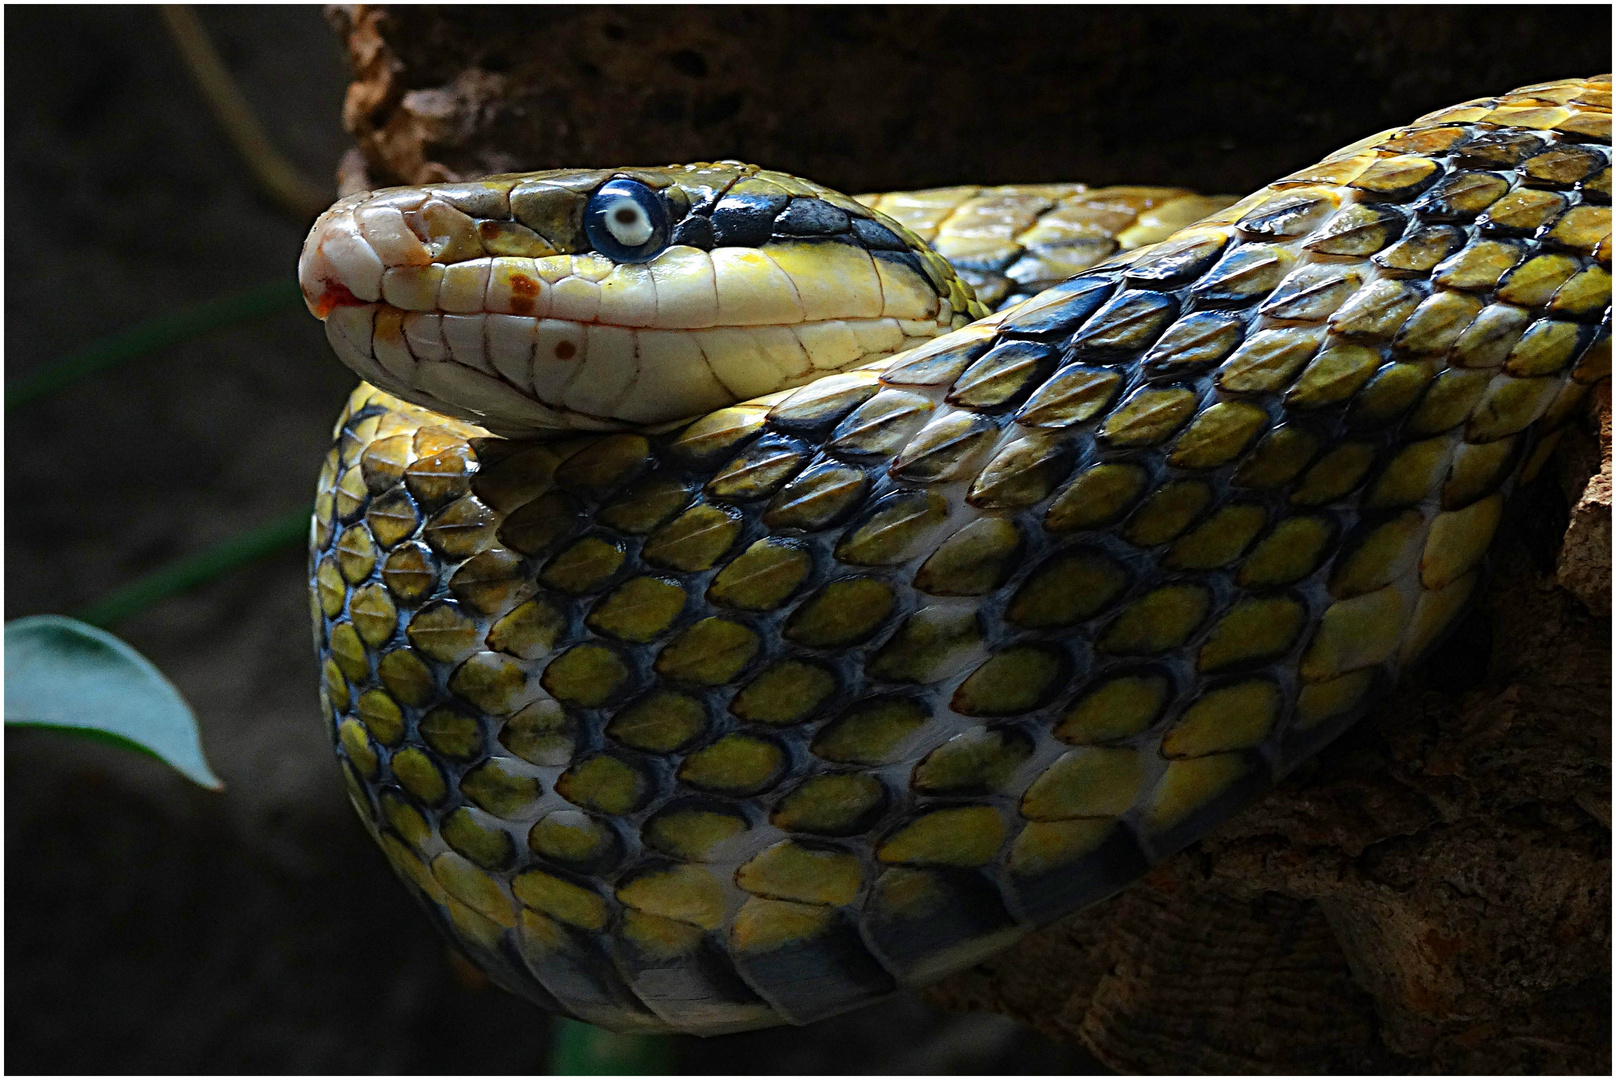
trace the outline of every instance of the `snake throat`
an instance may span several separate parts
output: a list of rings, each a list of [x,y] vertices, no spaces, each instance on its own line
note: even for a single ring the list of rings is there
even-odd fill
[[[1610,78],[1552,82],[1464,104],[1373,136],[1193,222],[1173,218],[1200,198],[1177,190],[1046,185],[899,193],[850,200],[799,180],[731,166],[554,174],[354,197],[322,219],[301,264],[305,291],[344,359],[367,378],[344,409],[318,483],[309,569],[323,713],[358,815],[437,926],[498,983],[546,1008],[614,1029],[712,1034],[823,1018],[970,965],[1038,927],[1111,895],[1236,812],[1367,713],[1477,595],[1514,488],[1539,470],[1610,359]],[[781,335],[812,321],[674,328],[661,319],[659,257],[718,270],[731,222],[717,209],[754,179],[782,190],[733,234],[796,285],[902,266],[940,333],[835,363],[772,367],[757,399],[700,335]],[[692,371],[630,342],[649,334],[686,334],[729,403],[665,430],[636,387],[607,369]],[[906,253],[781,234],[782,209],[800,196],[904,238]],[[634,319],[608,323],[556,305],[561,282],[654,281]],[[618,181],[645,216],[631,214],[595,251],[581,222],[592,195]],[[589,359],[589,376],[540,392],[541,338]],[[522,259],[540,283],[525,314],[493,285],[501,258]],[[547,245],[518,256],[491,252],[485,223],[518,223]],[[388,292],[388,273],[442,265],[434,300]],[[899,320],[863,291],[828,322]],[[432,366],[506,380],[503,398]],[[507,331],[530,343],[507,355],[493,345]],[[415,229],[410,212],[460,228]]]

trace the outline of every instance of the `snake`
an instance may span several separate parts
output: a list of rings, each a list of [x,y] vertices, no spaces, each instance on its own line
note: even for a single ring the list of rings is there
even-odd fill
[[[614,1030],[714,1034],[818,1020],[972,966],[1038,928],[1111,896],[1236,813],[1360,718],[1439,640],[1478,592],[1513,489],[1539,471],[1610,359],[1610,76],[1543,83],[1450,107],[1366,138],[1238,200],[1167,188],[1041,184],[933,189],[854,198],[787,174],[736,162],[525,173],[350,194],[317,220],[298,262],[302,292],[339,358],[359,376],[318,479],[308,573],[322,710],[357,815],[436,926],[497,984],[548,1010]]]

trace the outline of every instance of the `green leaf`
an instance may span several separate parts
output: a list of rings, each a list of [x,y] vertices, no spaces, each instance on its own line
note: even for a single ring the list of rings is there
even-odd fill
[[[146,751],[162,759],[199,784],[217,790],[224,787],[203,758],[195,716],[179,692],[153,664],[127,644],[106,631],[63,616],[38,615],[12,621],[4,626],[4,716],[6,724],[53,728]]]
[[[665,1075],[671,1073],[673,1063],[672,1042],[667,1036],[612,1032],[572,1019],[557,1016],[553,1027],[549,1069],[550,1075]]]

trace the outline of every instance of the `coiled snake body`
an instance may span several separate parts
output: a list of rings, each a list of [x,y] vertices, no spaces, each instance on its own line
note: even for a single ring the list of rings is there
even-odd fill
[[[319,482],[310,572],[324,711],[359,815],[443,930],[499,983],[547,1008],[612,1028],[712,1033],[821,1018],[971,964],[1028,931],[1112,893],[1225,818],[1360,717],[1450,623],[1474,591],[1513,483],[1542,467],[1559,427],[1609,366],[1609,77],[1546,84],[1448,109],[1357,144],[1231,205],[1169,189],[962,188],[852,200],[795,178],[734,164],[535,174],[351,196],[320,219],[299,264],[306,295],[341,357],[367,380],[348,402]]]

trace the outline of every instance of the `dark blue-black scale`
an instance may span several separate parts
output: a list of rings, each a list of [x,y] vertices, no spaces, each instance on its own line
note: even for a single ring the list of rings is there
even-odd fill
[[[886,968],[908,978],[940,952],[1016,929],[1018,922],[1005,906],[998,884],[980,870],[930,869],[917,871],[890,871],[886,874],[919,873],[935,878],[940,886],[936,902],[921,905],[921,910],[899,913],[874,908],[863,918],[869,941],[883,960]]]
[[[783,209],[774,221],[774,233],[779,236],[797,237],[844,236],[851,230],[850,215],[845,211],[817,198],[796,197]]]
[[[908,252],[910,248],[894,232],[878,222],[868,218],[851,217],[851,231],[860,244],[873,252],[881,251]]]
[[[1313,230],[1307,219],[1320,207],[1322,199],[1292,199],[1280,201],[1270,209],[1266,207],[1241,219],[1236,227],[1244,236],[1254,239],[1274,239],[1295,237]]]
[[[1196,245],[1184,250],[1172,251],[1153,257],[1147,257],[1125,271],[1125,277],[1130,285],[1147,288],[1170,288],[1189,283],[1197,279],[1214,265],[1229,243],[1226,239],[1219,243],[1205,246]]]
[[[857,924],[844,913],[837,910],[826,926],[809,938],[793,940],[772,950],[750,952],[734,956],[737,969],[755,985],[766,989],[775,1008],[794,1023],[804,1024],[837,1014],[846,1008],[844,996],[849,985],[887,993],[897,990],[897,984],[863,945]]]
[[[1023,255],[1021,249],[1012,245],[1007,245],[992,255],[984,254],[972,256],[957,256],[951,260],[958,269],[974,283],[987,280],[984,278],[971,277],[968,275],[992,275],[1005,274],[1013,263]]]
[[[1041,303],[1035,310],[1010,316],[1000,324],[999,333],[1005,337],[1023,337],[1047,340],[1072,333],[1097,311],[1116,287],[1116,281],[1109,277],[1077,277],[1055,286],[1038,295],[1047,301],[1055,293],[1055,299],[1048,303]]]
[[[670,244],[688,246],[710,251],[715,245],[714,229],[712,221],[707,217],[700,214],[692,213],[674,226],[670,239]]]
[[[720,198],[712,210],[711,219],[715,246],[758,247],[766,243],[774,232],[774,220],[791,199],[787,195],[743,194],[730,193]]]
[[[1179,301],[1170,294],[1144,290],[1128,290],[1119,294],[1091,317],[1071,340],[1070,345],[1076,355],[1082,357],[1132,356],[1152,344],[1179,312]]]
[[[1061,352],[1057,346],[1043,342],[1023,340],[1008,340],[996,344],[961,373],[947,397],[950,404],[958,404],[977,384],[1006,370],[1023,365],[1034,365],[1035,372],[1023,380],[1022,386],[1015,394],[996,404],[968,404],[971,409],[990,413],[1015,408],[1045,382]]]

